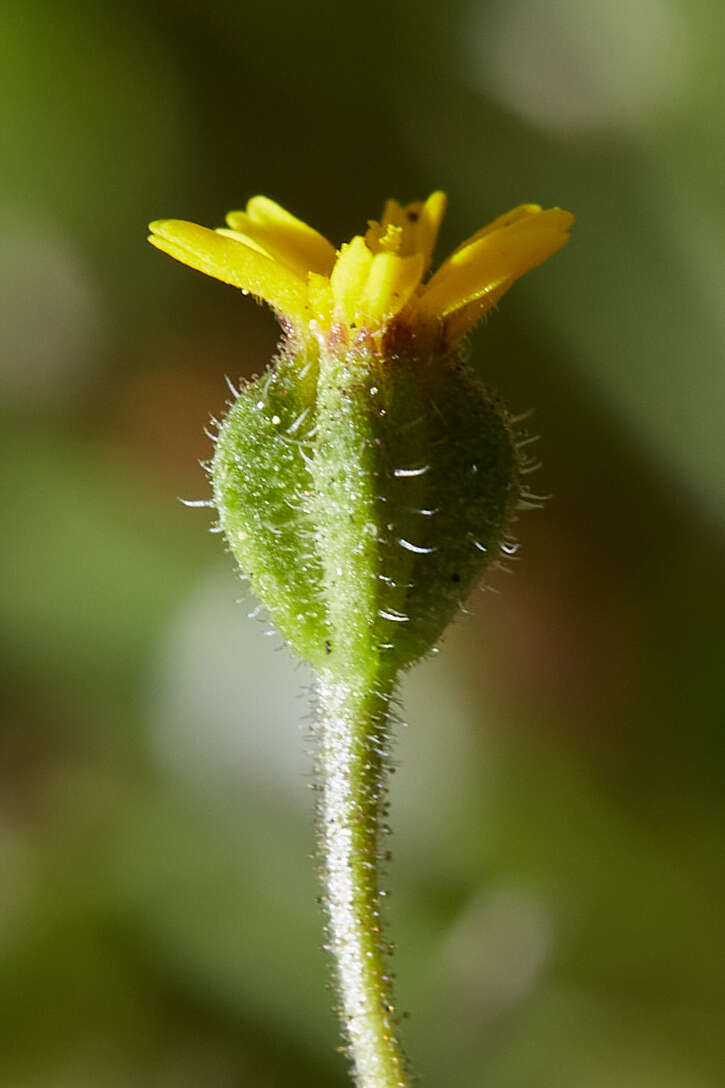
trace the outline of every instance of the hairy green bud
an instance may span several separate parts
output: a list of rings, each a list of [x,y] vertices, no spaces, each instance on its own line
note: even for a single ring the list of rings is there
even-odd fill
[[[385,673],[395,673],[429,651],[488,564],[499,557],[519,499],[521,462],[511,417],[503,405],[483,387],[457,349],[422,359],[400,353],[385,358],[371,351],[321,351],[308,343],[302,350],[293,340],[285,346],[272,369],[243,387],[221,427],[212,466],[214,498],[229,547],[263,605],[295,651],[318,669],[331,666],[333,657],[365,671],[376,661]]]

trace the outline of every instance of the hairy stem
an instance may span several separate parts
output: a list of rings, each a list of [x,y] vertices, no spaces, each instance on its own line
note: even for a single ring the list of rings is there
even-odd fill
[[[388,711],[390,692],[341,681],[326,671],[319,680],[321,799],[319,817],[319,839],[328,923],[329,948],[334,958],[341,1014],[358,1088],[406,1088],[408,1083],[395,1034],[394,1013],[382,931],[378,867],[381,808],[384,794],[384,764],[388,740]]]

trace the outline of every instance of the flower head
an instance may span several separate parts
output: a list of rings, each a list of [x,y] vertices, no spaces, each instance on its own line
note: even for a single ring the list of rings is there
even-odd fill
[[[425,201],[403,205],[388,199],[380,221],[371,221],[367,230],[336,250],[325,237],[265,196],[253,196],[244,210],[227,214],[227,227],[213,230],[182,220],[161,220],[151,223],[149,242],[178,260],[267,302],[283,320],[299,333],[308,330],[319,337],[334,331],[354,338],[362,333],[382,334],[393,325],[418,330],[427,329],[453,342],[473,327],[521,275],[553,255],[568,239],[574,216],[558,208],[544,210],[536,204],[521,204],[472,235],[427,279],[438,231],[446,208],[446,196],[438,190]]]
[[[538,501],[527,489],[527,441],[501,400],[480,382],[457,342],[521,275],[564,245],[574,218],[566,211],[523,204],[471,236],[429,276],[435,242],[446,204],[444,193],[435,192],[419,204],[386,203],[380,220],[336,250],[329,240],[266,197],[257,196],[216,231],[176,219],[151,223],[151,243],[178,260],[268,302],[281,319],[285,335],[271,367],[241,383],[215,436],[210,472],[219,528],[250,585],[279,631],[319,677],[320,854],[329,947],[335,959],[340,1011],[357,1085],[366,1088],[408,1084],[396,1037],[388,943],[381,931],[382,902],[377,867],[393,692],[400,673],[430,652],[488,565],[516,550],[510,536],[519,510]]]

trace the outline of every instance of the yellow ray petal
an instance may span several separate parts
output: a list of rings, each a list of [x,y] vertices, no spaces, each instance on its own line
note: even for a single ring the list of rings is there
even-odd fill
[[[264,196],[256,196],[249,201],[245,211],[232,211],[225,218],[230,228],[252,242],[259,244],[272,256],[303,278],[311,271],[324,275],[329,275],[335,262],[335,249],[324,236],[287,211],[275,202]]]
[[[515,279],[507,279],[497,285],[492,287],[475,300],[465,305],[450,315],[446,325],[447,336],[452,340],[458,339],[472,329],[484,315],[496,306],[499,299],[510,289]],[[470,245],[485,236],[505,227],[511,227],[540,214],[542,210],[540,205],[528,203],[520,205],[503,214],[484,227],[480,229],[453,251],[441,269],[457,254]]]
[[[420,207],[417,225],[417,247],[424,257],[426,271],[430,264],[441,223],[446,211],[447,201],[446,195],[441,191],[434,191]]]
[[[306,285],[298,276],[258,251],[240,242],[193,223],[180,220],[159,220],[150,224],[151,235],[148,240],[157,248],[193,268],[263,299],[276,310],[292,320],[302,318],[305,313],[307,298]]]
[[[545,260],[565,244],[574,217],[569,213],[555,208],[550,210],[523,215],[508,223],[484,233],[452,255],[436,273],[422,292],[419,301],[419,313],[425,319],[444,318],[477,300],[496,292],[496,300],[522,275]]]
[[[389,252],[381,252],[374,256],[366,283],[360,299],[360,307],[363,313],[376,324],[391,318],[406,305],[421,280],[424,269],[424,256],[417,252],[405,258]]]
[[[354,322],[357,316],[361,294],[365,287],[373,260],[373,255],[367,246],[362,236],[355,236],[349,243],[342,246],[330,278],[336,311],[340,319],[349,323]]]
[[[467,247],[481,238],[495,231],[524,221],[540,214],[542,210],[541,205],[528,203],[519,205],[499,216],[487,225],[480,229],[454,249],[443,264],[441,268],[454,256]]]

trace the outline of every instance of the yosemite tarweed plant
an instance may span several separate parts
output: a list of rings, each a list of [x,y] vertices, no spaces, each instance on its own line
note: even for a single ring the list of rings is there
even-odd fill
[[[430,650],[487,566],[515,547],[508,536],[517,511],[536,503],[523,484],[528,464],[522,437],[506,407],[478,381],[462,352],[463,338],[521,275],[547,259],[565,243],[574,217],[561,209],[522,204],[475,233],[428,276],[446,197],[439,191],[420,204],[386,203],[382,217],[337,251],[327,239],[264,196],[255,197],[216,231],[180,220],[152,222],[150,243],[182,262],[270,304],[283,328],[278,355],[263,376],[243,384],[218,432],[211,471],[213,499],[227,543],[257,595],[294,651],[312,665],[317,677],[318,841],[329,950],[333,959],[346,1047],[358,1088],[403,1088],[410,1083],[397,1039],[379,880],[393,694],[401,672]]]

